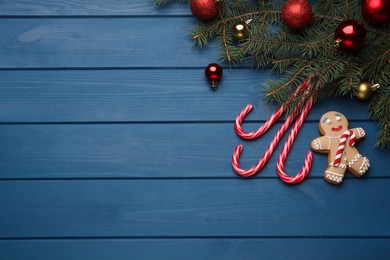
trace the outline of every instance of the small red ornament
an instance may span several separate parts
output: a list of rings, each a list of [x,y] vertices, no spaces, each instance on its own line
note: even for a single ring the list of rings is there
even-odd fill
[[[190,7],[192,14],[200,20],[203,21],[207,21],[211,20],[217,16],[219,12],[220,6],[220,1],[218,0],[190,0]]]
[[[212,63],[208,65],[205,70],[205,74],[206,78],[210,81],[211,87],[214,90],[218,89],[217,88],[218,81],[219,81],[223,74],[223,70],[222,70],[221,66],[215,63]]]
[[[370,21],[374,23],[379,24],[383,23],[389,20],[390,16],[390,1],[388,0],[364,0],[361,7],[362,14],[365,20]]]
[[[311,23],[314,17],[314,13],[313,13],[311,5],[305,0],[288,0],[283,6],[281,15],[283,23],[287,26],[292,29],[301,29],[305,27]]]
[[[336,29],[334,35],[336,40],[335,47],[341,46],[344,50],[350,51],[354,51],[358,49],[363,46],[365,41],[367,32],[364,26],[359,22],[355,20],[351,19],[352,20],[347,20],[341,23]]]

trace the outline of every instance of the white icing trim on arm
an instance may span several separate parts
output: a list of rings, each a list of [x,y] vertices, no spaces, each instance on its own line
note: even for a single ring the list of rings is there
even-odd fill
[[[360,137],[364,137],[366,134],[363,128],[359,127],[357,129],[359,136]]]
[[[328,148],[326,149],[330,150],[331,142],[329,135],[328,137],[327,135],[328,141]]]

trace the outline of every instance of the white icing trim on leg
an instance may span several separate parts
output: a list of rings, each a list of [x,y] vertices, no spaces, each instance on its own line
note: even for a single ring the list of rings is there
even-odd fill
[[[327,179],[328,179],[334,182],[341,183],[343,179],[343,177],[344,175],[332,172],[327,170],[326,172],[325,170],[326,175],[325,175]]]
[[[340,163],[338,167],[341,168],[346,169],[347,168],[346,164]]]
[[[359,169],[359,173],[362,175],[369,169],[370,165],[370,163],[367,157],[364,157],[363,160],[361,167]]]
[[[349,167],[351,167],[357,162],[360,157],[362,157],[362,155],[358,153],[354,156],[354,157],[348,164]]]
[[[331,173],[331,174],[343,177],[345,175],[337,173],[327,170],[326,173]]]

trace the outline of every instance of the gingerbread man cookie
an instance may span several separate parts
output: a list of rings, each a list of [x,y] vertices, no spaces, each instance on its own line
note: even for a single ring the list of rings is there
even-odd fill
[[[328,154],[328,167],[324,172],[324,179],[331,184],[339,185],[342,183],[346,170],[347,170],[356,177],[360,177],[367,172],[370,166],[368,158],[362,156],[354,146],[355,142],[362,139],[365,135],[365,131],[361,128],[348,129],[349,123],[346,117],[338,112],[332,111],[324,114],[319,121],[319,131],[323,136],[316,138],[312,141],[310,146],[313,151],[320,153]]]

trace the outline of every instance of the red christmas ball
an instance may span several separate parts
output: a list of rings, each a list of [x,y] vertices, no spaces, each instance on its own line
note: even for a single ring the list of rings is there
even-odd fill
[[[213,63],[212,63],[208,65],[205,70],[205,74],[206,78],[210,81],[212,89],[215,90],[216,90],[218,81],[220,80],[223,74],[223,72],[222,68],[219,64]]]
[[[220,8],[220,1],[218,0],[190,0],[190,7],[192,14],[200,20],[203,21],[208,21],[214,18],[218,15]]]
[[[352,20],[347,20],[343,22],[336,28],[334,36],[335,36],[336,42],[335,46],[337,47],[341,46],[345,50],[350,51],[354,51],[358,49],[363,46],[365,41],[367,32],[364,26],[359,22],[355,20],[351,19]]]
[[[390,1],[388,0],[364,0],[361,7],[362,14],[365,20],[370,21],[374,23],[379,24],[383,23],[389,20],[390,14]]]
[[[287,26],[292,29],[301,29],[305,27],[311,23],[314,17],[314,13],[313,13],[311,5],[305,0],[288,0],[283,6],[281,15],[283,23]]]

